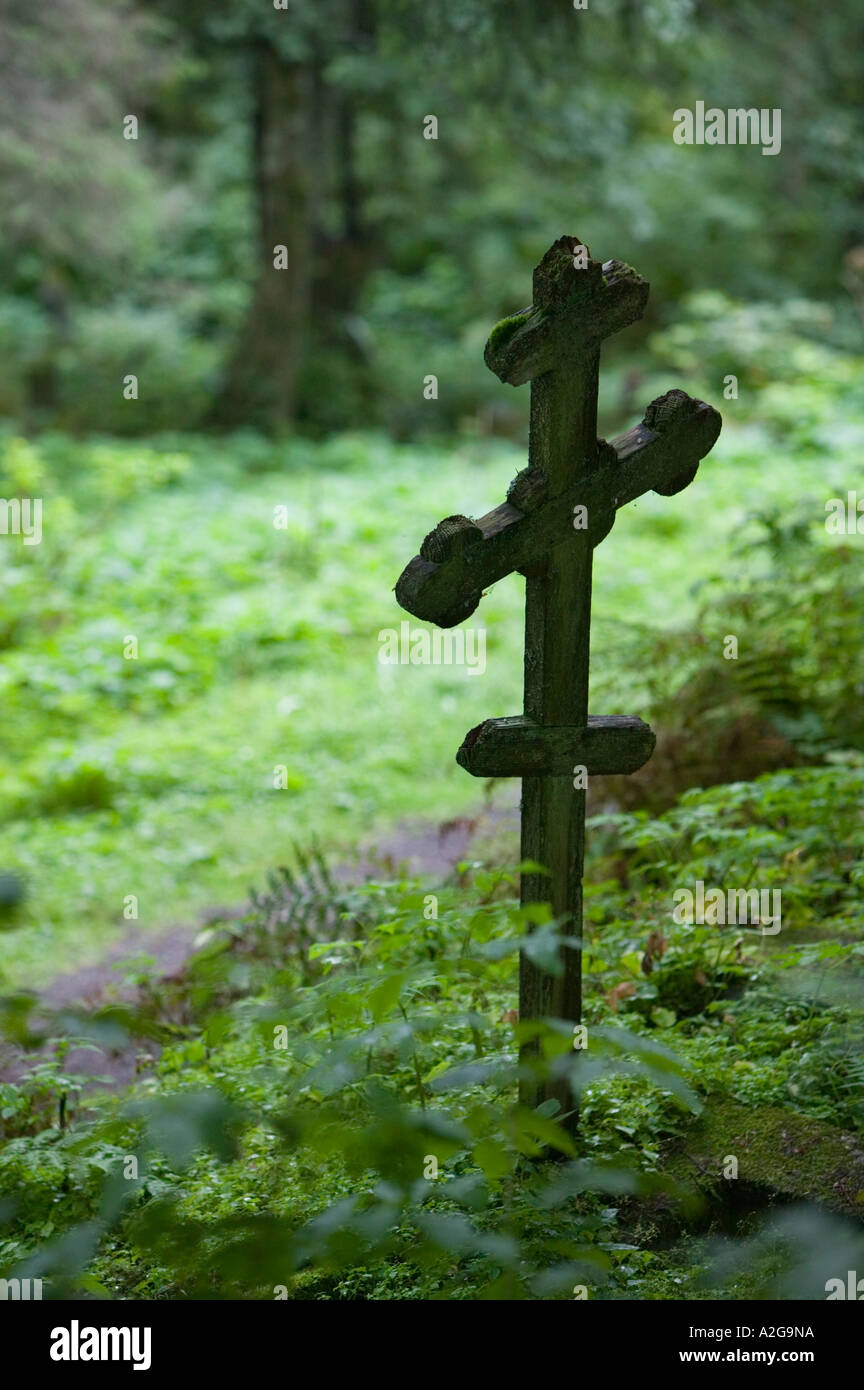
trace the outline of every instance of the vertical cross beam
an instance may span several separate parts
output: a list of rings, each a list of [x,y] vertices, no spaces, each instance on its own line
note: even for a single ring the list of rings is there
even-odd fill
[[[587,529],[574,530],[542,563],[528,570],[526,586],[524,670],[524,715],[541,725],[586,726],[588,714],[589,640],[593,550]],[[561,918],[567,935],[581,936],[586,792],[573,787],[573,776],[534,776],[522,780],[521,858],[544,865],[550,876],[523,873],[521,881],[521,905],[550,901],[554,917]],[[552,495],[565,490],[573,475],[575,463],[592,459],[596,450],[599,347],[536,378],[531,385],[529,466],[544,469]],[[581,951],[569,949],[562,952],[563,973],[556,977],[540,971],[523,953],[520,962],[520,1017],[526,1019],[552,1016],[577,1022],[581,1016]],[[566,1082],[551,1085],[541,1097],[529,1077],[522,1084],[522,1102],[533,1105],[552,1094],[566,1112],[572,1104]]]

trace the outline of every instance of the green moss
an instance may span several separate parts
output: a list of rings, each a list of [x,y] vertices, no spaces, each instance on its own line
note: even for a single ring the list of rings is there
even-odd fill
[[[838,1128],[778,1107],[746,1108],[729,1099],[709,1098],[699,1119],[690,1126],[682,1142],[666,1163],[667,1171],[686,1182],[716,1192],[725,1186],[724,1164],[730,1156],[738,1159],[737,1181],[758,1186],[786,1199],[814,1201],[864,1217],[864,1151],[854,1137]]]
[[[506,317],[498,322],[491,331],[488,341],[488,348],[492,350],[499,348],[514,335],[517,330],[527,322],[530,316],[530,312],[526,311],[519,314]]]

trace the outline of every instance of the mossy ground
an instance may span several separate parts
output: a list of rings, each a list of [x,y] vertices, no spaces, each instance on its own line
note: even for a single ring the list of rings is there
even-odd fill
[[[864,1220],[864,1141],[861,1136],[788,1109],[773,1106],[743,1107],[727,1097],[707,1096],[702,1114],[691,1122],[664,1162],[664,1169],[684,1183],[693,1183],[715,1203],[723,1205],[731,1183],[738,1182],[763,1191],[766,1206],[775,1200],[812,1201]],[[729,1159],[737,1161],[735,1177],[723,1175],[730,1170]]]

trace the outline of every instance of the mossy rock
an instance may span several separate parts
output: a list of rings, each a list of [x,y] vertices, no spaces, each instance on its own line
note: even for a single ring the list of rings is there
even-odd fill
[[[858,1135],[778,1107],[748,1108],[726,1098],[708,1098],[701,1116],[690,1125],[685,1135],[669,1150],[663,1165],[665,1171],[691,1188],[694,1184],[713,1204],[727,1201],[736,1205],[738,1187],[763,1193],[766,1203],[811,1201],[864,1221],[864,1139]],[[737,1179],[724,1178],[724,1164],[730,1156],[738,1160]]]

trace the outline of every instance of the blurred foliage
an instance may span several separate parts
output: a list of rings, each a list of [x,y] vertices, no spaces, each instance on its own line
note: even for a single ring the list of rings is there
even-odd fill
[[[577,231],[601,256],[625,255],[652,281],[647,323],[608,347],[613,364],[691,302],[700,328],[675,327],[668,344],[678,362],[708,364],[770,389],[803,362],[773,349],[789,327],[835,350],[860,345],[860,82],[854,56],[861,22],[850,0],[822,12],[775,0],[755,12],[741,0],[715,9],[686,0],[618,1],[579,13],[553,2],[522,11],[502,3],[329,0],[313,9],[294,0],[280,10],[240,0],[190,4],[161,0],[144,14],[108,0],[75,0],[62,27],[51,10],[26,13],[9,0],[0,9],[0,35],[15,77],[3,91],[0,163],[9,210],[0,247],[0,345],[7,348],[0,412],[24,424],[133,433],[194,426],[215,414],[232,379],[229,365],[271,250],[258,210],[301,188],[287,205],[303,227],[285,229],[283,240],[310,249],[292,268],[297,300],[284,325],[283,368],[301,341],[296,419],[315,432],[380,424],[401,434],[445,431],[471,420],[492,431],[519,429],[526,406],[509,401],[481,362],[489,326],[526,301],[531,268],[555,234]],[[768,159],[756,148],[675,146],[671,113],[696,102],[782,110],[783,150]],[[279,159],[256,162],[253,130],[263,122],[304,133],[279,146]],[[262,88],[264,52],[284,79],[282,95]],[[121,382],[129,371],[140,376],[139,400],[124,401]],[[439,377],[438,401],[423,400],[423,377]],[[138,114],[138,139],[122,138],[126,114]],[[438,139],[422,138],[429,113],[438,117]],[[278,341],[265,369],[279,371]]]

